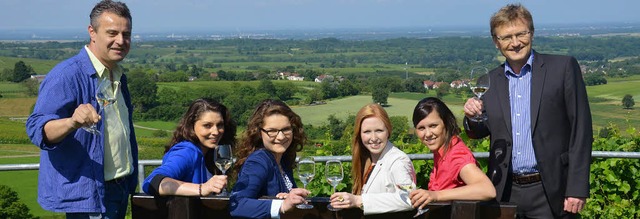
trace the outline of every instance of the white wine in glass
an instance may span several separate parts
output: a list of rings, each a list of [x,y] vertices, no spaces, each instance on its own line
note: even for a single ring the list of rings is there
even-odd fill
[[[303,184],[304,188],[306,189],[307,184],[314,178],[315,174],[315,161],[313,157],[308,157],[304,156],[306,157],[301,157],[298,162],[298,174],[299,178]],[[313,205],[302,203],[304,204],[300,204],[296,205],[297,208],[302,209],[312,209]]]
[[[343,179],[344,175],[343,172],[343,168],[341,162],[338,160],[328,160],[325,165],[325,176],[328,182],[332,187],[333,191],[332,194],[336,192],[336,188],[340,183]],[[333,208],[330,203],[327,207],[329,211],[337,211],[340,209]]]
[[[471,71],[469,82],[469,86],[472,91],[477,99],[481,99],[484,94],[489,90],[490,85],[490,81],[487,68],[483,67],[474,67]],[[486,113],[480,113],[469,119],[475,122],[482,122],[487,120]]]
[[[106,79],[98,79],[99,81],[98,87],[96,88],[95,97],[99,107],[98,111],[98,115],[102,115],[101,114],[104,108],[115,103],[117,98],[117,94],[119,89],[119,81],[113,81]],[[101,135],[101,133],[97,127],[95,123],[88,126],[81,127],[86,131],[91,133],[95,135]]]
[[[413,183],[399,183],[401,184],[396,184],[396,187],[407,194],[408,197],[410,193],[416,189],[416,185]],[[412,217],[414,218],[418,217],[423,214],[427,212],[430,209],[426,208],[422,208],[424,209],[417,209],[416,214]]]
[[[231,145],[223,144],[221,145],[217,145],[217,146],[214,151],[214,162],[217,168],[222,171],[222,174],[225,175],[227,170],[230,169],[233,163],[233,157],[232,152]],[[228,195],[227,192],[226,185],[221,192],[217,195],[224,196]]]

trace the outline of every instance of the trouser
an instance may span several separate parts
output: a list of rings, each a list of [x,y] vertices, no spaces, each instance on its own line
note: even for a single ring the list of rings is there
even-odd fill
[[[67,213],[66,216],[67,219],[124,219],[127,211],[129,197],[129,193],[130,189],[126,180],[123,180],[127,177],[122,178],[105,182],[105,204],[106,212],[102,213]]]
[[[517,214],[516,218],[521,219],[532,219],[536,218],[540,219],[563,218],[576,218],[577,215],[565,212],[563,216],[554,217],[552,210],[545,194],[542,182],[538,181],[530,184],[518,184],[511,181],[511,190],[509,202],[517,203]]]

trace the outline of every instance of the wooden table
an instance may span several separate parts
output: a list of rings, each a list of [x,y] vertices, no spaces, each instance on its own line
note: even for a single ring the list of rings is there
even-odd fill
[[[202,197],[163,196],[156,197],[146,194],[139,193],[132,196],[132,215],[133,219],[156,219],[160,218],[177,219],[189,219],[202,218],[215,219],[219,218],[223,219],[230,218],[228,207],[229,201],[229,197],[210,196]],[[431,218],[471,219],[478,218],[485,218],[510,219],[515,218],[516,205],[508,203],[470,201],[454,201],[452,202],[443,202],[431,203],[428,205],[429,211],[418,218],[424,219]],[[368,218],[390,218],[395,219],[408,218],[412,218],[416,210],[410,211],[387,213],[376,215],[368,215],[364,216],[362,211],[357,208],[340,210],[336,212],[330,211],[326,208],[329,202],[329,197],[312,197],[309,202],[315,207],[311,209],[295,209],[280,217],[284,219],[293,218],[317,219]],[[260,199],[272,199],[275,197],[264,197]]]

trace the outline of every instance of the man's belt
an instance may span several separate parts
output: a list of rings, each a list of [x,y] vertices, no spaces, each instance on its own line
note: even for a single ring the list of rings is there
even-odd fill
[[[513,175],[513,182],[517,184],[529,184],[541,181],[541,177],[540,173],[533,173],[531,174],[517,175]]]

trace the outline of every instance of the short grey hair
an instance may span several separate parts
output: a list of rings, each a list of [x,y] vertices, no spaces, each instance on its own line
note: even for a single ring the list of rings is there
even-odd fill
[[[126,4],[118,1],[107,0],[103,0],[95,5],[90,14],[90,23],[93,28],[98,29],[99,26],[98,19],[104,12],[109,12],[128,19],[131,26],[132,24],[132,18],[129,9]]]

